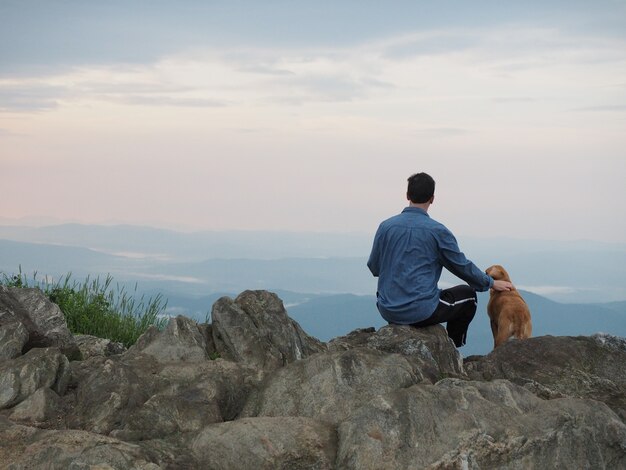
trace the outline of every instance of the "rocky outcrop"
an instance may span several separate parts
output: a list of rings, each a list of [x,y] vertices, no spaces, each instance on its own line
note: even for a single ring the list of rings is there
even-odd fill
[[[53,304],[39,288],[8,288],[0,285],[0,329],[4,329],[4,325],[19,323],[28,331],[28,339],[22,348],[24,353],[31,348],[56,347],[71,360],[80,358],[80,353],[73,336],[67,327],[63,314],[57,305]]]
[[[81,334],[74,337],[83,359],[87,359],[96,356],[110,356],[124,353],[126,351],[126,347],[121,343],[112,341],[108,339],[95,337],[95,336]]]
[[[68,359],[55,348],[46,348],[44,349],[33,349],[21,357],[0,364],[0,409],[9,408],[20,403],[41,388],[50,388],[60,394],[65,393],[70,379],[69,364]]]
[[[542,400],[526,390],[507,381],[473,382],[454,379],[444,379],[436,384],[415,386],[378,397],[359,409],[348,419],[339,426],[339,444],[337,468],[367,470],[419,468],[442,469],[475,469],[620,468],[626,465],[626,427],[608,407],[596,402],[566,398],[557,400]]]
[[[510,341],[488,355],[463,360],[441,326],[417,329],[397,325],[358,330],[325,344],[307,335],[288,315],[279,297],[266,291],[246,291],[235,299],[223,298],[214,304],[212,325],[200,325],[185,317],[172,318],[163,330],[149,329],[128,352],[107,340],[84,336],[61,340],[57,334],[48,337],[34,325],[35,292],[19,293],[4,289],[0,293],[0,461],[5,469],[49,468],[56,469],[276,469],[463,469],[626,468],[626,340],[605,335],[586,337],[539,337],[524,341]],[[82,359],[73,351],[72,344],[80,346]]]
[[[241,416],[306,416],[337,424],[347,418],[353,410],[377,396],[424,381],[422,373],[404,357],[396,354],[386,354],[365,349],[353,349],[346,351],[341,351],[315,355],[304,360],[292,363],[273,374],[251,395]],[[299,388],[296,384],[302,384]]]
[[[214,350],[211,338],[207,337],[196,322],[183,316],[170,319],[164,331],[159,331],[155,326],[151,326],[130,349],[129,354],[134,356],[141,354],[150,356],[160,362],[181,361],[186,362],[203,361],[209,359],[210,352]]]
[[[227,297],[220,298],[212,307],[212,331],[216,348],[225,358],[246,364],[264,370],[271,371],[325,349],[324,345],[318,340],[306,334],[296,322],[289,318],[282,302],[275,294],[264,291],[245,291],[233,300]]]
[[[101,435],[78,430],[64,430],[60,431],[46,430],[14,424],[0,416],[0,462],[4,462],[3,468],[14,470],[39,469],[114,469],[155,470],[164,468],[157,463],[161,461],[160,456],[139,446]]]
[[[28,342],[29,334],[24,324],[16,320],[8,321],[3,325],[0,326],[0,360],[12,359],[20,356],[27,342]]]
[[[524,341],[509,341],[487,356],[478,358],[467,363],[466,369],[470,377],[477,380],[507,379],[523,386],[545,398],[568,396],[598,400],[607,404],[626,421],[626,339],[603,334],[599,334],[589,337],[559,337],[547,336],[531,338]]]
[[[330,470],[334,468],[337,438],[334,427],[315,420],[301,417],[281,418],[244,418],[236,421],[208,426],[191,442],[191,448],[196,459],[208,468],[218,470],[249,469],[270,470],[279,469],[302,470],[309,469]]]
[[[460,354],[447,334],[445,328],[440,325],[436,325],[420,329],[413,328],[409,326],[389,325],[381,328],[377,331],[373,328],[356,330],[348,335],[331,340],[328,345],[329,350],[345,350],[355,348],[363,348],[375,350],[387,353],[394,353],[404,356],[417,366],[422,373],[432,381],[447,377],[463,376],[463,362]]]

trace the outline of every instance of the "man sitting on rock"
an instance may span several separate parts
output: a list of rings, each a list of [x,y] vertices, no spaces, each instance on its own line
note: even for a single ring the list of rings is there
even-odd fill
[[[391,324],[410,325],[418,328],[446,322],[448,335],[457,347],[465,345],[468,327],[476,312],[477,302],[476,291],[486,291],[491,288],[500,291],[512,290],[513,286],[510,282],[493,279],[482,271],[461,252],[454,236],[444,225],[430,218],[428,210],[434,200],[435,181],[427,173],[417,173],[408,178],[407,198],[410,204],[401,213],[382,222],[377,230],[367,265],[374,276],[378,277],[377,298],[377,307],[383,318]],[[442,290],[437,287],[443,267],[469,284]]]

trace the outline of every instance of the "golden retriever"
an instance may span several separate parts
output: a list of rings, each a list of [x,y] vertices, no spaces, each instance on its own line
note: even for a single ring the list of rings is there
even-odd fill
[[[494,340],[494,349],[512,337],[520,339],[525,339],[530,337],[532,333],[532,326],[530,312],[526,302],[514,287],[511,291],[500,291],[490,290],[490,298],[487,308]],[[485,272],[495,280],[503,280],[511,282],[510,276],[502,266],[498,265],[492,265]]]

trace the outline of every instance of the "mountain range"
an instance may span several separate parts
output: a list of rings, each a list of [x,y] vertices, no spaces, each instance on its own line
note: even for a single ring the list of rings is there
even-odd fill
[[[340,233],[336,234],[281,232],[207,232],[185,233],[147,227],[66,224],[46,227],[0,226],[0,272],[11,275],[20,269],[28,277],[37,272],[37,278],[58,279],[69,272],[76,281],[88,277],[112,275],[118,284],[136,286],[139,293],[161,294],[168,299],[168,315],[184,314],[202,321],[209,315],[213,302],[223,295],[235,296],[246,289],[265,289],[278,293],[291,315],[311,334],[323,340],[347,333],[352,329],[384,324],[375,307],[376,279],[372,277],[366,266],[371,240],[371,234]],[[626,336],[626,244],[605,243],[588,241],[566,242],[527,240],[462,238],[458,243],[476,264],[483,267],[496,263],[505,265],[531,307],[535,335],[591,334],[599,331]],[[486,299],[484,293],[463,354],[483,354],[491,348],[491,335],[485,311]],[[445,287],[461,282],[452,275],[444,274],[440,286]]]

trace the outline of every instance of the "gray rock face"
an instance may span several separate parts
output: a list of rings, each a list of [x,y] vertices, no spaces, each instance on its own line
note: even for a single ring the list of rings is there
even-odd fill
[[[53,419],[60,415],[61,399],[51,388],[40,388],[19,404],[13,408],[10,416],[11,420],[23,422],[36,423],[42,423]]]
[[[569,396],[587,398],[601,401],[609,405],[626,422],[626,339],[605,335],[596,335],[591,337],[558,337],[546,336],[533,338],[523,341],[511,341],[504,344],[486,356],[466,364],[467,371],[471,378],[478,380],[490,380],[502,378],[524,386],[546,398]]]
[[[400,354],[410,359],[412,363],[417,364],[422,373],[432,381],[438,380],[444,377],[458,377],[464,375],[462,357],[448,336],[443,326],[437,325],[425,328],[416,328],[408,326],[387,325],[374,332],[374,328],[357,330],[348,335],[331,340],[328,345],[329,350],[345,350],[357,347],[371,349],[383,352]]]
[[[200,468],[209,468],[215,470],[248,469],[271,470],[277,469],[306,470],[317,469],[322,470],[335,468],[334,463],[336,452],[336,433],[333,427],[312,419],[297,417],[282,417],[278,418],[247,418],[231,422],[206,426],[191,443],[191,448]]]
[[[265,370],[271,371],[325,349],[324,345],[318,340],[306,334],[296,322],[289,318],[282,302],[275,294],[264,291],[245,291],[234,300],[224,296],[215,303],[212,310],[213,336],[217,351],[225,358],[244,363]]]
[[[358,410],[339,426],[339,444],[337,468],[367,470],[419,468],[440,469],[480,469],[487,468],[510,469],[582,468],[623,468],[626,464],[626,427],[608,407],[596,402],[576,399],[542,400],[526,390],[507,381],[481,382],[469,382],[456,379],[445,379],[434,385],[418,385],[376,398]]]
[[[70,469],[75,470],[81,469],[152,470],[163,468],[154,462],[160,459],[139,446],[96,434],[74,430],[50,431],[13,424],[0,417],[0,460],[2,467],[11,470],[43,469],[60,470]]]
[[[288,316],[279,298],[266,291],[246,291],[234,300],[222,297],[214,306],[212,325],[200,325],[184,317],[173,318],[163,332],[151,328],[129,351],[112,351],[110,341],[80,337],[84,360],[69,361],[58,348],[34,348],[34,344],[59,339],[39,332],[22,299],[38,293],[11,294],[0,292],[0,450],[0,467],[14,470],[36,468],[69,469],[313,469],[467,469],[626,468],[626,367],[626,339],[602,335],[590,337],[541,337],[508,342],[487,356],[468,358],[464,364],[441,326],[419,329],[397,326],[359,330],[325,344],[307,335]]]
[[[95,337],[90,335],[75,335],[75,340],[80,351],[83,359],[87,359],[94,356],[102,356],[106,357],[121,354],[125,352],[126,348],[122,343],[114,342],[108,339]]]
[[[28,340],[29,334],[25,326],[20,321],[14,320],[16,321],[8,321],[5,325],[0,324],[0,361],[15,358],[22,354],[22,351]]]
[[[352,349],[345,351],[332,352],[314,355],[307,359],[293,363],[277,371],[267,379],[260,389],[252,394],[243,411],[241,416],[303,416],[315,418],[335,424],[347,418],[354,409],[375,397],[425,380],[418,370],[404,356],[365,349]]]
[[[5,324],[17,321],[25,327],[29,334],[29,338],[24,349],[51,347],[56,347],[71,360],[80,358],[80,352],[72,335],[68,329],[63,314],[57,305],[51,302],[39,288],[8,288],[0,285],[0,329]]]
[[[159,438],[175,433],[194,432],[209,424],[234,418],[242,409],[250,389],[255,386],[259,379],[256,372],[240,365],[223,360],[195,362],[186,361],[166,363],[156,361],[152,356],[96,358],[81,364],[73,365],[77,383],[73,411],[67,416],[71,427],[121,438],[129,441]]]
[[[130,355],[142,354],[151,356],[160,362],[181,361],[201,361],[209,359],[209,352],[214,349],[212,344],[208,344],[208,340],[194,320],[181,316],[171,318],[164,331],[158,331],[156,327],[150,327],[129,350]]]
[[[115,358],[107,358],[95,357],[89,360],[79,364],[72,363],[72,370],[76,384],[75,398],[76,402],[68,419],[71,427],[106,435],[121,424],[132,410],[144,403],[158,390],[158,377],[156,377],[156,367],[144,364],[145,370],[138,370]]]
[[[18,358],[0,363],[0,409],[11,407],[23,401],[41,388],[50,388],[60,395],[64,394],[71,377],[69,363],[66,357],[55,348],[47,348],[43,349],[32,349],[26,354]]]

